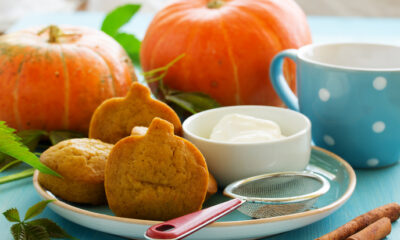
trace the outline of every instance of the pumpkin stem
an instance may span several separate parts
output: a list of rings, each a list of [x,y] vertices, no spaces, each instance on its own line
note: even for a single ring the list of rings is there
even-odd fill
[[[49,33],[49,37],[48,42],[51,43],[58,43],[59,41],[59,37],[63,35],[61,30],[58,26],[54,25],[51,25],[45,28],[40,31],[39,31],[38,35],[40,35],[47,31],[48,29]]]
[[[49,37],[48,42],[51,43],[57,43],[59,42],[59,38],[62,34],[62,33],[59,27],[55,25],[50,25],[49,28]]]
[[[207,6],[208,8],[213,9],[217,9],[221,7],[225,4],[225,1],[223,0],[210,0],[209,2],[208,0]]]

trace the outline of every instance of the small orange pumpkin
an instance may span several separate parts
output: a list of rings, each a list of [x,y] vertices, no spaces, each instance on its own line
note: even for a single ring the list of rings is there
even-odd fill
[[[137,80],[134,69],[127,54],[119,44],[106,34],[89,28],[67,26],[59,28],[54,25],[42,30],[38,28],[32,28],[0,36],[0,120],[6,121],[10,126],[19,130],[30,129],[58,130],[60,129],[87,132],[92,114],[98,105],[105,99],[116,96],[125,96],[132,82]]]
[[[181,0],[166,7],[157,14],[151,23],[142,42],[141,55],[141,63],[145,72],[165,65],[178,56],[185,52],[185,56],[172,67],[164,79],[164,83],[174,89],[185,91],[199,91],[210,95],[223,105],[249,104],[282,105],[269,80],[269,65],[274,55],[283,49],[296,48],[311,43],[311,36],[305,15],[298,5],[292,0]],[[295,90],[295,66],[291,63],[286,65],[285,70],[290,87]]]

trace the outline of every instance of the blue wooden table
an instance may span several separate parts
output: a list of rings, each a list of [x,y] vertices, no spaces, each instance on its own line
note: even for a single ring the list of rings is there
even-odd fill
[[[356,170],[357,178],[357,186],[353,195],[345,205],[332,215],[314,224],[295,230],[264,239],[273,240],[306,240],[313,239],[330,231],[359,215],[381,205],[392,202],[400,202],[400,164],[389,167],[371,170]],[[400,44],[400,19],[374,19],[319,17],[309,17],[309,21],[313,35],[314,42],[354,41]],[[0,212],[13,207],[18,208],[23,215],[28,208],[40,200],[32,185],[31,178],[28,178],[14,182],[0,185]],[[63,24],[84,25],[96,28],[100,27],[104,15],[99,13],[77,13],[75,14],[61,14],[33,16],[27,17],[10,28],[11,31],[34,25]],[[90,239],[117,240],[122,238],[82,227],[60,217],[47,208],[40,216],[49,218],[56,222],[72,235],[83,240]],[[134,18],[128,25],[124,27],[126,31],[135,33],[139,38],[143,37],[152,16],[142,14]],[[11,224],[6,221],[4,217],[0,215],[0,239],[5,240],[12,239],[9,231]],[[391,234],[387,239],[400,239],[400,223],[394,223]],[[7,172],[7,174],[14,173],[27,167],[21,164],[20,166]],[[5,175],[1,172],[0,176]]]

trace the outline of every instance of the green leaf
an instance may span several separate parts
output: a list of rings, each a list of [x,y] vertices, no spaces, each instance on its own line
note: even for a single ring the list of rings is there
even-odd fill
[[[185,118],[188,112],[192,114],[206,110],[222,106],[218,102],[206,94],[198,92],[183,92],[170,88],[164,84],[164,78],[167,74],[169,69],[177,62],[185,56],[185,53],[182,53],[166,65],[143,73],[142,74],[145,78],[147,83],[156,82],[160,83],[158,89],[160,94],[157,97],[167,101],[169,105],[173,107],[175,111],[177,111],[181,119]]]
[[[0,184],[1,184],[12,181],[28,177],[33,175],[33,174],[35,170],[34,168],[30,168],[30,169],[25,170],[17,173],[6,176],[0,177]]]
[[[24,227],[25,227],[25,231],[26,239],[29,240],[51,240],[46,230],[43,226],[35,225],[31,225],[25,224]]]
[[[0,121],[0,152],[7,155],[24,162],[28,164],[42,172],[48,174],[61,177],[60,175],[46,166],[40,162],[38,158],[34,153],[30,152],[28,148],[20,142],[20,138],[15,134],[15,130],[6,126],[4,121]]]
[[[77,240],[77,239],[71,236],[55,223],[50,220],[45,218],[33,220],[28,222],[20,222],[19,214],[17,209],[13,208],[14,209],[10,209],[3,213],[9,221],[13,221],[14,222],[19,221],[19,223],[12,225],[11,230],[14,239],[19,240],[50,240],[50,238],[67,238]],[[24,221],[34,217],[41,213],[48,204],[55,200],[48,200],[39,202],[28,209]]]
[[[164,84],[164,78],[167,74],[169,69],[186,55],[185,53],[182,53],[167,64],[164,66],[150,70],[146,72],[141,73],[145,78],[146,83],[158,82],[158,87],[156,95],[156,97],[164,101],[165,100],[165,96],[174,94],[176,91],[170,88]],[[176,104],[173,106],[177,106],[176,110],[180,109],[181,111],[182,109],[183,108]],[[179,116],[182,118],[181,114]]]
[[[0,165],[1,169],[0,167],[0,173],[12,166],[21,162],[20,160],[14,160],[10,161],[3,165]]]
[[[172,102],[186,110],[194,114],[198,112],[199,112],[210,109],[220,107],[221,105],[213,99],[207,95],[202,93],[192,92],[179,92],[181,93],[176,93],[172,95],[166,95],[165,98],[168,101]]]
[[[20,136],[20,141],[26,146],[28,147],[30,151],[34,151],[37,146],[39,141],[41,137],[47,135],[47,132],[42,130],[22,130],[24,131],[17,132],[16,134],[19,138]],[[21,162],[20,160],[15,160],[15,158],[8,156],[4,154],[0,153],[0,172],[1,172]]]
[[[12,161],[13,159],[13,158],[5,154],[0,151],[0,164],[3,165],[4,165]],[[11,128],[5,129],[1,129],[2,127],[1,125],[6,123],[2,121],[0,121],[0,122],[0,135],[2,130],[3,132],[4,130],[4,134],[13,134],[15,130]],[[17,136],[15,136],[16,140],[18,141],[21,139]]]
[[[55,201],[53,200],[46,200],[44,201],[38,202],[38,203],[29,208],[25,215],[24,220],[24,221],[32,218],[36,216],[42,212],[49,203]]]
[[[123,47],[128,54],[131,59],[136,65],[140,65],[140,55],[139,57],[141,42],[134,35],[126,33],[119,33],[115,35],[114,34],[114,39]]]
[[[49,219],[43,218],[44,219],[39,219],[31,221],[26,223],[28,225],[36,225],[41,226],[45,228],[48,234],[51,238],[62,238],[77,239],[71,236],[55,223]]]
[[[120,28],[131,20],[131,19],[137,12],[140,9],[141,5],[135,4],[126,4],[115,9],[108,14],[103,21],[101,28],[101,30],[109,35],[115,39],[125,50],[135,65],[140,65],[140,59],[139,55],[141,42],[134,35],[126,33],[120,32]]]
[[[101,28],[102,31],[113,37],[117,34],[120,28],[127,23],[128,23],[135,13],[140,9],[141,5],[133,4],[128,4],[118,7],[109,13],[107,15],[103,21]]]
[[[11,232],[13,236],[14,240],[27,240],[26,232],[25,231],[25,227],[23,223],[20,223],[12,225],[11,230]]]
[[[13,222],[20,222],[20,218],[18,210],[16,208],[13,208],[9,209],[7,211],[3,212],[3,214],[7,219],[8,221]]]
[[[0,165],[4,163],[3,162],[7,156],[7,155],[4,154],[0,152]]]
[[[39,141],[42,137],[47,135],[47,132],[43,130],[24,130],[16,133],[16,135],[20,137],[23,144],[28,147],[30,151],[34,151],[35,150],[37,146]]]
[[[85,135],[79,132],[70,131],[62,130],[58,131],[53,131],[49,132],[49,138],[52,145],[55,145],[60,142],[66,140],[76,138],[82,138],[86,137]]]

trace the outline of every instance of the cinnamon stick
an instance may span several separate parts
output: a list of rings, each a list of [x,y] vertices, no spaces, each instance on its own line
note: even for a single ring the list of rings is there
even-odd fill
[[[346,239],[347,240],[379,240],[390,234],[391,230],[391,222],[389,218],[385,217],[384,217],[373,223],[368,226],[362,230]]]
[[[344,240],[350,236],[358,232],[366,227],[371,224],[384,217],[388,217],[392,223],[399,218],[400,212],[400,205],[396,203],[390,203],[372,210],[366,213],[355,218],[349,222],[340,227],[333,231],[323,236],[314,240]]]

